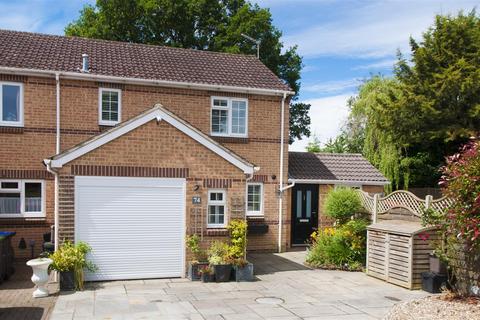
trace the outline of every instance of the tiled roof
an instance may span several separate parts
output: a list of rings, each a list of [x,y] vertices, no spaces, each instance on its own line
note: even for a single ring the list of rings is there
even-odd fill
[[[290,88],[254,56],[237,54],[221,53],[189,49],[174,48],[170,47],[91,39],[2,30],[0,28],[0,66],[7,67],[57,71],[62,72],[79,72],[82,62],[82,54],[88,54],[90,62],[90,74],[96,75],[179,82],[275,90],[290,90]]]
[[[316,180],[332,180],[358,182],[368,182],[383,183],[387,184],[388,180],[372,165],[360,154],[313,153],[303,152],[289,152],[289,179]]]

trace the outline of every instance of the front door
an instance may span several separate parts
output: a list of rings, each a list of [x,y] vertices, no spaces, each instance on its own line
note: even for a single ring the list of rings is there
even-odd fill
[[[291,221],[292,227],[292,244],[294,245],[305,244],[312,233],[317,230],[318,224],[318,199],[319,189],[318,185],[312,184],[300,184],[293,187],[292,196],[292,217]]]

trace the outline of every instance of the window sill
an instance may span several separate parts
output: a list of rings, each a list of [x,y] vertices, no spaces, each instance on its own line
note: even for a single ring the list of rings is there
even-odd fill
[[[206,234],[208,236],[227,236],[228,234],[228,229],[227,229],[224,227],[207,227]]]
[[[40,214],[0,214],[0,219],[45,219],[46,217],[46,215],[42,213],[38,213]]]
[[[218,142],[223,143],[229,143],[248,144],[249,142],[249,141],[248,137],[244,137],[226,136],[219,136],[211,135],[211,138]]]

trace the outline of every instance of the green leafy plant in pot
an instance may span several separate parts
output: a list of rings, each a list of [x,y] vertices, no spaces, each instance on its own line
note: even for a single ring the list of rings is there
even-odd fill
[[[247,231],[247,223],[243,220],[238,219],[234,219],[229,223],[228,228],[230,234],[230,238],[229,255],[232,259],[233,263],[233,277],[235,281],[254,281],[253,264],[249,263],[246,259],[246,253],[247,239],[246,235]]]
[[[215,277],[216,282],[228,282],[230,279],[232,267],[231,260],[229,253],[229,246],[227,243],[220,241],[213,241],[208,251],[208,259],[211,266],[213,266]]]
[[[201,281],[205,283],[212,282],[216,281],[215,280],[214,270],[212,266],[208,265],[204,266],[202,266],[199,270],[200,275],[201,273]]]
[[[186,246],[190,251],[192,255],[192,260],[189,261],[188,266],[187,276],[190,280],[194,281],[198,281],[201,277],[201,273],[199,272],[203,267],[208,266],[208,262],[206,252],[200,248],[200,238],[197,234],[193,234],[186,237]]]
[[[49,258],[54,262],[50,265],[50,269],[60,272],[60,290],[84,290],[84,270],[87,270],[91,272],[96,272],[97,268],[92,262],[87,260],[86,255],[91,252],[91,248],[88,244],[81,242],[74,244],[69,241],[65,241],[58,250],[49,255]]]

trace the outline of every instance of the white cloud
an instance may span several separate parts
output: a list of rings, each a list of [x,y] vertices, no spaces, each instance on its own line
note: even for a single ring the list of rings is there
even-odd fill
[[[344,123],[348,116],[348,109],[347,102],[350,97],[354,95],[354,92],[346,94],[338,95],[304,101],[311,104],[310,114],[311,120],[311,132],[316,134],[322,143],[326,142],[330,138],[336,137],[340,131],[341,125]],[[310,139],[304,139],[293,143],[288,150],[295,151],[304,151]]]
[[[315,92],[322,95],[327,94],[331,94],[329,95],[335,94],[342,93],[346,91],[350,91],[358,87],[362,82],[358,79],[348,79],[346,80],[341,80],[321,82],[316,84],[305,85],[301,90],[308,92]]]
[[[352,68],[352,70],[372,70],[388,68],[392,68],[397,61],[397,59],[391,59],[387,58],[389,59],[378,60],[370,63],[357,66]]]
[[[64,27],[79,16],[79,11],[86,4],[95,2],[92,0],[72,0],[66,1],[44,0],[42,1],[34,0],[20,1],[0,2],[0,28],[3,29],[44,33],[53,34],[63,34]]]
[[[332,22],[321,22],[294,34],[287,35],[284,40],[287,45],[299,44],[299,53],[307,57],[324,56],[351,56],[371,58],[380,58],[394,55],[397,49],[407,52],[409,48],[408,40],[410,36],[417,38],[433,23],[434,15],[440,13],[457,13],[460,9],[470,10],[476,5],[477,1],[467,0],[449,1],[445,0],[441,1],[426,0],[424,1],[381,1],[363,2],[362,7],[355,7],[342,13],[343,18]]]

